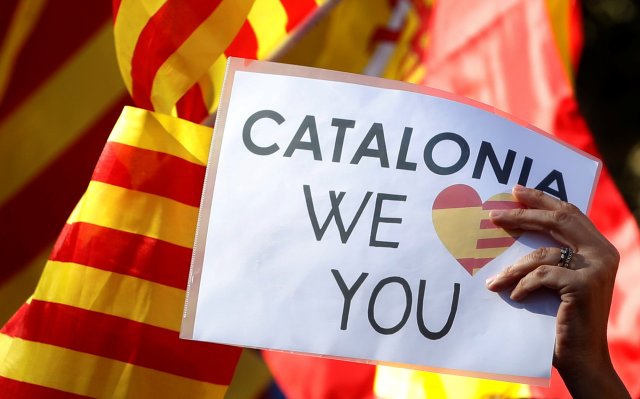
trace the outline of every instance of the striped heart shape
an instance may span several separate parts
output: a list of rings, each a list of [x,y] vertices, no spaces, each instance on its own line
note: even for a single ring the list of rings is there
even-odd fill
[[[489,218],[490,210],[524,208],[522,204],[518,203],[511,194],[503,193],[495,195],[483,203],[477,192],[472,188],[463,184],[458,184],[446,188],[438,194],[434,202],[432,210],[433,223],[438,236],[447,249],[467,272],[472,275],[501,254],[515,242],[521,231],[508,231],[494,225]]]

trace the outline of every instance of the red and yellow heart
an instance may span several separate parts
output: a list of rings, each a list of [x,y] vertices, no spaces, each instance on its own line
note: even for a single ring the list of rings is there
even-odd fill
[[[489,218],[490,210],[524,208],[522,204],[518,203],[511,194],[503,193],[495,195],[483,203],[478,194],[473,188],[463,184],[458,184],[445,188],[435,199],[432,210],[433,223],[438,236],[447,249],[467,272],[473,275],[479,270],[510,247],[521,233],[521,231],[507,231],[494,225]]]

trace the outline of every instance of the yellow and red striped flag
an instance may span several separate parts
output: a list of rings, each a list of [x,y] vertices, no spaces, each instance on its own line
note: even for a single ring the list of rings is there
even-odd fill
[[[71,397],[196,397],[223,398],[231,379],[241,350],[233,347],[182,340],[178,338],[199,203],[212,132],[210,128],[135,108],[125,108],[115,126],[101,155],[86,192],[69,218],[50,256],[35,293],[0,331],[0,391],[15,397]]]
[[[186,2],[179,0],[162,0],[150,2],[143,2],[136,0],[114,0],[114,28],[117,56],[123,79],[135,102],[139,107],[164,113],[199,122],[215,111],[224,74],[227,57],[232,56],[253,59],[264,59],[270,57],[297,33],[319,16],[322,7],[328,8],[332,2],[325,0],[191,0]]]

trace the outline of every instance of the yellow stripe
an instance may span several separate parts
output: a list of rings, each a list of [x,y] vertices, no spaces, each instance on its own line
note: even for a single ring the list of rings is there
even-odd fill
[[[170,154],[200,165],[206,165],[212,136],[212,128],[200,125],[170,116],[131,107],[125,107],[120,117],[116,123],[108,140],[154,151]]]
[[[210,82],[210,87],[211,93],[208,93],[205,89],[205,98],[210,96],[210,100],[208,100],[206,104],[210,104],[209,112],[211,113],[215,112],[218,107],[220,98],[220,94],[226,71],[227,58],[223,53],[209,70],[208,74],[208,78]]]
[[[36,286],[51,250],[52,244],[40,253],[28,264],[24,266],[14,275],[11,278],[0,285],[0,298],[3,298],[0,302],[0,325],[3,325],[12,315],[28,298]]]
[[[0,124],[0,169],[3,177],[0,186],[0,205],[25,185],[52,162],[88,128],[112,106],[125,92],[114,60],[111,23],[107,22],[83,48],[38,90]]]
[[[425,77],[427,72],[426,67],[422,64],[420,64],[416,66],[416,68],[406,77],[405,81],[418,84],[422,82]]]
[[[425,397],[431,399],[462,398],[522,398],[531,396],[531,391],[527,385],[503,382],[474,378],[402,369],[385,366],[377,366],[374,387],[375,396],[380,399]]]
[[[198,209],[164,197],[123,188],[101,182],[91,181],[85,194],[68,219],[68,223],[83,222],[132,233],[139,234],[158,239],[189,248],[193,246]]]
[[[274,379],[258,351],[247,348],[243,349],[227,393],[224,399],[235,399],[258,398],[262,396]]]
[[[480,218],[488,218],[489,211],[483,211],[477,208],[455,208],[453,209],[437,209],[432,212],[432,219],[438,235],[442,242],[450,253],[456,258],[490,258],[495,257],[504,252],[505,248],[494,248],[476,249],[477,242],[478,238],[484,238],[499,237],[508,235],[497,229],[479,229]],[[472,233],[469,234],[459,234],[463,231]]]
[[[6,88],[12,74],[19,51],[21,50],[39,19],[46,4],[44,0],[23,0],[17,4],[12,18],[0,50],[0,103],[4,96]]]
[[[279,0],[256,0],[248,16],[248,20],[254,31],[258,42],[258,46],[257,59],[264,59],[270,55],[277,45],[278,45],[287,37],[286,26],[288,19],[286,12],[282,4]]]
[[[223,398],[228,386],[207,383],[123,362],[59,347],[15,338],[0,334],[0,358],[5,359],[0,364],[0,376],[14,380],[47,387],[84,396],[106,398],[188,398],[192,397]]]
[[[176,331],[180,329],[185,294],[184,290],[171,287],[130,276],[98,269],[70,262],[48,261],[39,284],[32,299],[62,304],[124,318],[158,327]]]
[[[503,229],[499,228],[492,228],[490,229],[479,229],[477,232],[477,237],[475,237],[479,239],[488,238],[500,238],[514,236]]]
[[[176,103],[192,85],[205,76],[210,68],[230,44],[243,24],[254,0],[223,0],[216,9],[163,64],[158,70],[154,79],[151,94],[151,100],[155,110],[169,114]]]
[[[399,67],[398,74],[399,72],[399,78],[406,78],[411,75],[412,72],[419,66],[421,61],[419,56],[413,51],[408,51],[403,61]]]
[[[401,80],[405,75],[404,68],[408,54],[413,54],[413,50],[411,46],[411,41],[417,31],[420,27],[421,22],[416,12],[415,7],[411,7],[411,9],[407,12],[405,21],[399,39],[395,45],[393,53],[388,62],[382,75],[384,78]]]
[[[150,19],[160,8],[167,0],[122,0],[113,29],[118,64],[126,87],[130,93],[132,88],[131,65],[132,58],[140,34]]]
[[[289,51],[278,59],[279,62],[303,65],[308,65],[316,67],[358,73],[362,73],[368,64],[371,56],[370,40],[377,27],[386,26],[391,13],[390,2],[386,0],[371,0],[369,1],[341,1],[307,33],[296,42]]]
[[[572,83],[573,83],[573,68],[571,64],[570,43],[570,31],[569,27],[571,6],[570,1],[547,0],[546,3],[551,25],[555,40],[556,45],[558,49],[560,58],[566,73]]]

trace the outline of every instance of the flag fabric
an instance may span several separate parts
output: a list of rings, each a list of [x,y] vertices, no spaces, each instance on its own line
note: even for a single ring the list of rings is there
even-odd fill
[[[223,398],[232,377],[241,349],[234,347],[184,340],[178,338],[200,198],[212,133],[210,128],[167,116],[127,107],[118,120],[101,155],[86,192],[67,221],[52,251],[37,288],[32,296],[0,331],[0,392],[10,393],[12,397],[158,397]]]
[[[215,111],[225,70],[227,57],[232,56],[253,59],[265,59],[270,57],[294,35],[320,15],[321,7],[331,5],[327,0],[192,0],[188,1],[166,0],[143,2],[136,0],[114,0],[114,32],[118,61],[125,84],[137,106],[199,122]]]
[[[3,0],[0,4],[0,251],[3,255],[0,265],[0,326],[13,314],[33,290],[55,240],[66,219],[83,192],[111,128],[129,97],[119,73],[113,46],[110,2],[106,0],[88,2],[80,0],[53,1],[39,0]]]
[[[484,102],[553,134],[587,152],[597,155],[594,140],[578,111],[571,81],[581,42],[579,23],[579,8],[577,2],[532,2],[521,0],[476,3],[472,6],[461,0],[444,0],[436,3],[430,35],[431,39],[427,58],[425,84]],[[637,378],[640,368],[640,342],[635,338],[640,311],[640,293],[630,287],[640,278],[638,271],[640,240],[637,226],[605,167],[598,184],[590,216],[598,228],[619,250],[622,258],[616,282],[609,326],[609,345],[614,365],[633,397],[640,395],[640,382]],[[468,396],[468,388],[478,382],[455,377],[441,377],[413,372],[404,380],[409,389],[421,389],[431,394],[432,387],[439,387],[441,397],[457,397],[462,389],[466,397],[478,397],[482,395]],[[498,389],[494,394],[505,395],[562,398],[570,397],[555,370],[550,388],[528,387],[532,394]],[[377,382],[383,379],[385,373],[380,373]],[[394,380],[386,378],[386,386]]]
[[[158,228],[178,240],[171,245],[190,249],[194,225],[176,232],[166,225],[168,219],[184,216],[172,207],[147,208],[145,197],[128,191],[145,192],[147,185],[167,187],[163,175],[153,184],[144,151],[134,151],[123,165],[118,154],[110,165],[116,145],[108,144],[84,197],[61,234],[34,295],[3,328],[0,350],[4,364],[0,374],[3,384],[0,391],[23,397],[50,395],[129,396],[158,392],[171,397],[179,387],[189,397],[225,392],[240,351],[223,347],[219,354],[205,346],[176,341],[182,291],[186,286],[188,263],[184,263],[186,252],[164,244],[166,237],[155,235]],[[23,258],[33,257],[38,243],[25,234],[16,238],[9,236],[16,227],[30,235],[45,222],[61,221],[51,225],[51,232],[58,231],[86,184],[86,180],[119,110],[129,101],[115,63],[109,3],[91,4],[69,0],[63,8],[50,1],[4,2],[0,30],[3,36],[0,83],[3,116],[12,116],[3,126],[1,159],[15,177],[2,187],[10,195],[38,170],[36,189],[16,198],[2,210],[3,243],[13,244],[10,253],[18,260],[7,273],[25,268]],[[197,121],[208,114],[215,87],[221,84],[226,56],[265,57],[308,22],[323,2],[307,1],[246,1],[239,10],[237,2],[113,2],[116,43],[135,43],[128,60],[137,86],[124,77],[136,100],[151,108],[139,94],[159,81],[161,97],[174,96],[184,82],[196,81],[169,111]],[[119,124],[134,124],[129,138],[154,141],[149,125],[130,111]],[[160,164],[191,177],[189,190],[199,191],[202,184],[194,165],[158,160]],[[114,175],[133,178],[129,191],[115,190],[99,178]],[[53,244],[53,236],[49,236],[28,276],[37,276]],[[224,42],[226,36],[233,40],[215,51],[218,62],[207,66],[205,76],[197,76],[209,59],[209,42]],[[91,337],[87,323],[101,326],[100,335],[82,342],[70,343],[75,335]],[[165,259],[151,275],[137,275],[138,271],[152,268],[146,256]],[[115,332],[130,329],[135,335],[122,350],[115,350],[123,337]],[[116,209],[133,209],[138,201],[140,216],[120,219]],[[60,182],[60,175],[73,178],[85,172],[80,187]],[[198,353],[194,366],[173,352]],[[255,393],[267,385],[264,376],[256,383],[255,373],[250,382]],[[144,386],[176,373],[152,390]],[[103,117],[88,132],[83,131],[96,115]],[[166,192],[167,198],[182,201],[181,192]],[[29,283],[14,292],[0,291],[2,295],[27,292]],[[244,362],[251,371],[260,370],[253,360]],[[43,335],[50,324],[57,335]],[[87,296],[87,287],[104,289]],[[167,351],[171,356],[152,355],[152,351]],[[57,213],[42,215],[41,208],[52,209]],[[46,203],[32,194],[48,194]],[[121,244],[121,249],[111,248],[112,239]],[[80,240],[81,254],[76,253],[75,240]],[[175,389],[163,389],[172,381],[177,384]],[[176,265],[166,262],[171,257],[178,257]],[[93,378],[105,379],[104,384],[94,384]],[[44,55],[49,58],[47,63],[36,62]],[[142,313],[126,313],[127,306]],[[149,286],[137,295],[138,285]],[[33,100],[24,98],[34,88]],[[197,143],[208,152],[208,142]],[[169,311],[166,321],[158,312]],[[122,228],[123,234],[108,235]],[[34,363],[42,372],[33,373]],[[204,363],[203,355],[215,364]],[[14,212],[21,207],[26,211],[21,214]],[[241,17],[241,26],[232,25]],[[19,142],[28,133],[26,144]],[[65,153],[65,146],[76,150]],[[12,289],[18,278],[10,281]],[[111,106],[103,116],[105,105]],[[60,293],[61,286],[69,295]]]
[[[264,58],[422,83],[482,101],[554,134],[594,154],[594,142],[577,110],[571,80],[580,41],[576,2],[510,0],[472,4],[459,0],[392,0],[292,1],[286,0],[154,1],[114,0],[113,7],[117,59],[126,88],[140,107],[199,122],[216,108],[226,57]],[[50,257],[35,294],[0,331],[0,389],[20,397],[112,396],[116,397],[225,395],[241,350],[235,348],[177,340],[177,336],[186,279],[210,130],[161,114],[126,107],[107,144],[85,194],[66,224]],[[271,352],[263,353],[274,377],[287,397],[314,398],[337,397],[381,398],[424,397],[569,397],[556,374],[550,389],[491,382]],[[634,336],[640,300],[632,286],[640,277],[633,266],[640,259],[638,229],[606,170],[598,186],[591,216],[600,230],[618,247],[622,255],[609,328],[613,362],[634,396],[640,394],[637,375],[640,346]],[[24,16],[0,34],[16,38],[1,49],[0,86],[9,100],[14,79],[4,79],[5,72],[19,73],[20,51],[40,27],[27,17],[45,15],[49,6],[26,11],[11,2],[10,14]],[[48,171],[50,156],[43,161],[20,161],[16,176],[34,177],[33,170]],[[23,221],[13,217],[15,207],[0,210],[1,228],[11,244],[11,230]],[[0,162],[10,158],[19,140],[0,141]],[[23,177],[0,193],[12,199],[29,180]],[[56,122],[72,114],[55,108],[50,120]],[[32,210],[31,233],[45,217]],[[24,251],[16,270],[33,257],[33,251]],[[48,107],[53,101],[48,96],[29,110]],[[23,112],[16,120],[33,122]],[[96,93],[120,86],[110,84]],[[42,4],[34,0],[20,4]],[[57,149],[60,143],[47,143]]]

